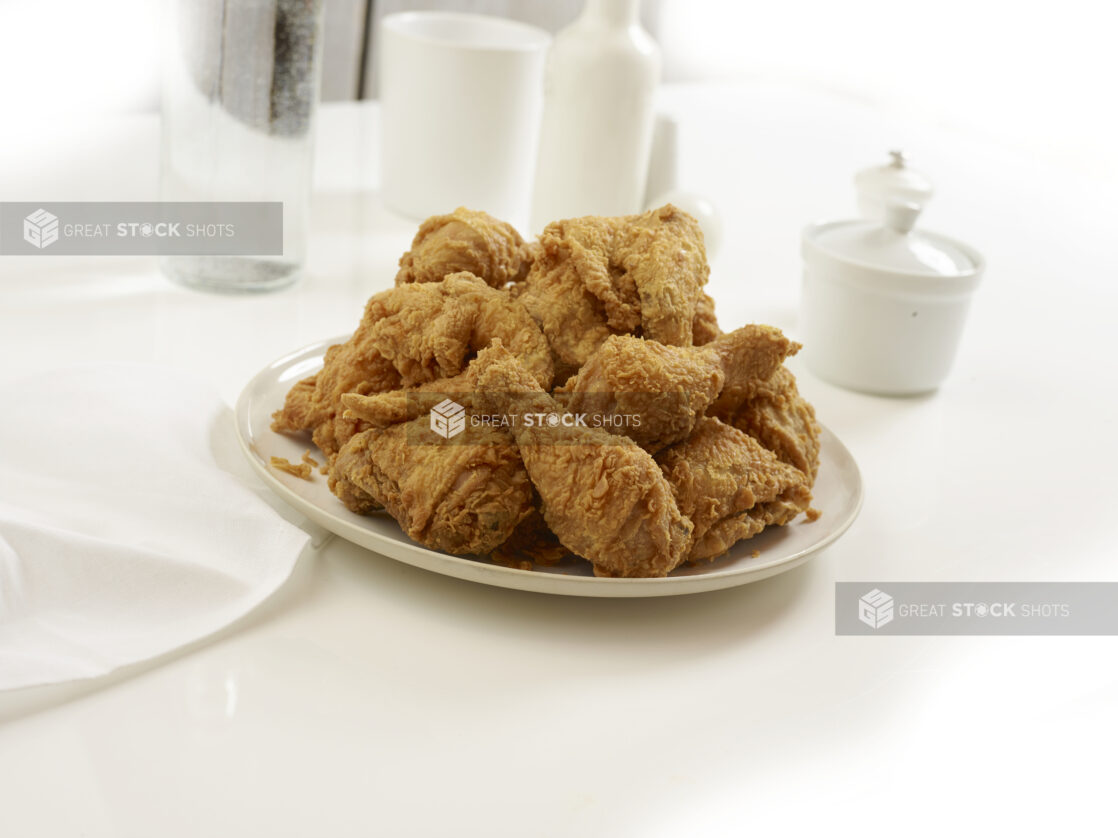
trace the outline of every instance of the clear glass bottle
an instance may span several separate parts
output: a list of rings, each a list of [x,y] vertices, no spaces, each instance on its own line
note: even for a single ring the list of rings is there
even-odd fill
[[[260,292],[286,287],[297,281],[305,264],[309,218],[314,130],[321,64],[323,0],[172,0],[162,94],[162,141],[160,198],[164,201],[278,201],[283,203],[283,256],[163,256],[159,262],[165,274],[186,286],[221,292]]]

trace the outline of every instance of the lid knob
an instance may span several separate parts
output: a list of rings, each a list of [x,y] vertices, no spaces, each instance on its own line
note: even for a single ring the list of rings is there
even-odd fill
[[[885,207],[884,224],[886,228],[903,235],[909,233],[914,227],[918,217],[922,210],[922,206],[916,203],[897,200],[891,200],[886,203]]]
[[[860,214],[865,218],[883,220],[885,205],[889,200],[901,200],[926,206],[933,195],[933,187],[928,178],[916,170],[909,167],[909,157],[902,149],[889,150],[889,162],[859,171],[855,178]]]

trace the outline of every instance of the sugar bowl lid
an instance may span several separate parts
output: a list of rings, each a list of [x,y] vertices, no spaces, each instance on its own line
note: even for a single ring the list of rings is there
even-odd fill
[[[980,267],[980,257],[968,248],[946,237],[914,229],[922,207],[915,203],[893,200],[886,204],[883,221],[863,220],[831,222],[814,225],[805,232],[805,247],[812,247],[839,261],[882,270],[887,272],[925,277],[960,277],[973,275]]]
[[[854,181],[857,192],[859,211],[864,218],[883,219],[886,204],[896,199],[926,207],[933,194],[933,185],[927,176],[911,167],[909,158],[903,150],[889,151],[890,160],[886,164],[863,169],[856,174]]]

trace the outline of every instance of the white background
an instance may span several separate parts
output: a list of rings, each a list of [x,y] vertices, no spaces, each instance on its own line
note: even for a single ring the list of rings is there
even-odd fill
[[[858,459],[868,487],[864,512],[846,537],[801,570],[741,590],[655,603],[562,600],[472,586],[388,562],[336,541],[256,616],[202,647],[74,691],[4,697],[0,704],[0,835],[73,836],[304,835],[657,836],[769,834],[1090,835],[1113,832],[1118,685],[1115,638],[836,638],[832,630],[835,581],[907,579],[1115,580],[1116,280],[1113,160],[1115,62],[1105,4],[673,3],[663,8],[663,39],[671,73],[737,75],[739,83],[670,91],[665,104],[681,117],[682,179],[723,206],[729,229],[711,281],[726,326],[759,319],[795,329],[799,227],[814,217],[852,213],[851,175],[898,139],[910,145],[939,188],[928,224],[976,244],[990,260],[953,376],[934,398],[881,400],[838,390],[798,369],[803,390]],[[0,380],[82,360],[147,360],[209,374],[229,401],[261,366],[293,348],[352,328],[364,297],[387,284],[415,225],[386,215],[375,203],[374,133],[364,112],[336,107],[322,119],[310,277],[294,291],[245,301],[189,293],[164,282],[147,259],[0,261]],[[91,122],[87,114],[148,105],[156,58],[152,3],[39,1],[0,3],[0,199],[153,199],[159,135],[153,117]]]

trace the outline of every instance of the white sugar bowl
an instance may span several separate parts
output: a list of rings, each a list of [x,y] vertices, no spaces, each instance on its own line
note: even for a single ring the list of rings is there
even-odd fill
[[[976,250],[954,239],[913,228],[922,207],[917,204],[893,200],[886,205],[883,220],[823,222],[808,226],[801,235],[804,264],[801,310],[805,362],[813,373],[833,383],[851,389],[885,395],[918,394],[936,389],[946,377],[953,363],[971,299],[984,270],[984,260]]]

